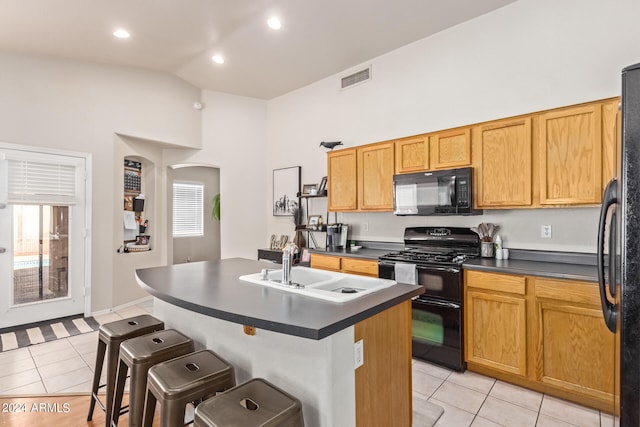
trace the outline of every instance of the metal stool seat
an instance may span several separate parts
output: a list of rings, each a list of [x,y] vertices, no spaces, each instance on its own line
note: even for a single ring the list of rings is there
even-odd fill
[[[130,318],[104,324],[100,326],[92,391],[87,421],[91,422],[96,402],[106,415],[106,420],[105,425],[109,426],[111,418],[111,412],[113,404],[114,390],[119,352],[121,343],[127,339],[143,335],[160,330],[164,328],[163,322],[149,315],[141,315]],[[106,353],[107,365],[106,383],[100,386],[100,379]],[[98,398],[98,390],[103,387],[106,387],[106,401],[104,405]]]
[[[303,427],[304,423],[300,401],[294,397],[265,380],[260,378],[256,378],[230,389],[224,393],[209,399],[196,407],[195,414],[195,427]]]
[[[194,352],[194,344],[192,340],[175,330],[169,329],[126,340],[121,344],[111,423],[117,427],[119,416],[127,412],[127,408],[122,408],[122,401],[128,369],[131,370],[129,402],[128,408],[129,416],[129,426],[141,426],[142,422],[148,370],[153,366],[159,363],[190,353]]]
[[[235,385],[234,368],[210,350],[203,350],[179,357],[169,361],[160,363],[150,368],[148,372],[146,396],[143,423],[147,427],[152,426],[156,403],[160,403],[160,425],[169,427],[182,426],[184,422],[185,410],[187,403],[203,400],[225,390],[231,388]]]

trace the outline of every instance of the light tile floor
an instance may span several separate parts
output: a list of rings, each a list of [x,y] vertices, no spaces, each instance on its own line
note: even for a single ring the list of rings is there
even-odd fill
[[[604,413],[506,383],[468,371],[460,373],[421,361],[413,360],[413,391],[415,427],[420,427],[418,420],[429,415],[423,402],[428,401],[440,406],[446,410],[434,427],[493,427],[497,426],[518,427],[534,426],[541,427],[596,427],[612,425],[611,416]],[[97,343],[97,331],[6,352],[0,353],[0,395],[90,392],[94,368]],[[96,316],[98,322],[105,323],[141,314],[153,313],[153,304],[150,300],[106,315]]]
[[[613,425],[612,417],[605,413],[546,395],[468,371],[460,373],[418,360],[413,360],[413,390],[414,408],[419,408],[420,400],[427,400],[444,408],[444,412],[434,427],[494,427],[498,426],[513,427],[597,427]]]

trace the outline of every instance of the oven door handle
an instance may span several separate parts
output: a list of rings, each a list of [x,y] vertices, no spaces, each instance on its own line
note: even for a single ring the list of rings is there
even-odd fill
[[[428,266],[418,265],[417,263],[416,267],[418,270],[429,271],[442,271],[452,273],[460,273],[460,268],[450,267]],[[387,261],[383,261],[381,260],[378,262],[379,266],[383,266],[394,267],[397,262]],[[407,262],[410,264],[412,262]]]
[[[383,261],[379,260],[378,262],[379,266],[386,266],[393,267],[395,264],[395,262],[385,261]]]
[[[414,299],[412,298],[414,300],[422,304],[449,308],[460,309],[461,307],[460,305],[452,302],[447,302],[439,301],[435,300],[423,299],[419,296]]]
[[[428,271],[442,271],[450,273],[460,273],[460,268],[448,267],[429,266],[425,266],[417,265],[417,269],[419,270]]]

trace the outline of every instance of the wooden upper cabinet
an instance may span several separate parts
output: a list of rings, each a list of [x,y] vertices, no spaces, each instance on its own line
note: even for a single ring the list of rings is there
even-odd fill
[[[600,203],[602,191],[602,104],[592,104],[543,113],[539,117],[538,145],[539,155],[539,194],[541,204],[591,204]]]
[[[620,132],[621,132],[620,121],[621,117],[618,109],[619,101],[617,98],[609,101],[602,104],[602,188],[604,189],[609,181],[616,176],[617,170],[617,159],[619,159],[620,148],[619,143],[621,139]]]
[[[358,194],[357,198],[358,202],[358,209],[363,210],[390,211],[393,209],[393,185],[394,163],[394,142],[385,142],[383,143],[373,144],[357,147]]]
[[[476,206],[481,208],[517,207],[532,206],[532,137],[531,116],[513,119],[497,121],[474,127],[473,132],[474,147],[477,151],[476,168]]]
[[[618,111],[618,97],[584,104],[483,123],[470,127],[459,128],[328,152],[328,211],[393,211],[393,175],[423,171],[473,166],[475,207],[482,209],[521,208],[591,205],[600,203],[603,189],[616,174],[620,150],[620,115]]]
[[[430,136],[431,169],[444,169],[471,166],[471,133],[470,128],[463,128],[439,133]]]
[[[420,136],[405,138],[395,141],[395,173],[398,174],[424,171],[429,169],[429,143],[428,136],[422,135]]]
[[[357,210],[357,166],[356,148],[333,151],[327,153],[328,157],[328,211]]]

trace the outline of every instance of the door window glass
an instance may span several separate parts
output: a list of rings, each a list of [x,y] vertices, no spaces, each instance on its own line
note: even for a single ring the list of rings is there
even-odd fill
[[[36,205],[22,205],[16,204],[12,206],[13,218],[13,305],[24,304],[69,296],[68,271],[68,226],[69,210],[68,206]]]

